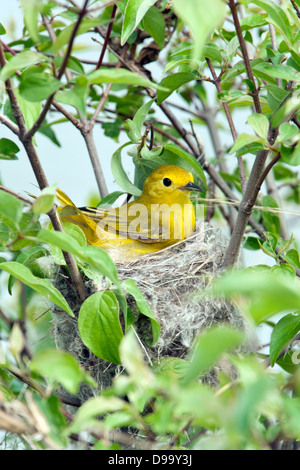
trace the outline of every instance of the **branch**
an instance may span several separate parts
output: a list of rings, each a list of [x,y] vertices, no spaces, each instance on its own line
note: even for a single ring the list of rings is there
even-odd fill
[[[234,142],[237,138],[237,134],[233,120],[230,112],[229,107],[227,102],[223,101],[222,104],[228,122]],[[242,190],[244,194],[246,188],[247,180],[243,160],[241,156],[237,157],[240,175]],[[223,91],[220,82],[220,78],[216,74],[215,70],[209,58],[206,58],[206,61],[213,77],[214,83],[217,89],[218,93],[220,93]]]
[[[104,42],[99,59],[97,64],[96,69],[97,70],[101,67],[102,63],[107,47],[110,36],[112,29],[116,12],[117,8],[117,6],[118,5],[114,4],[111,15],[111,20],[108,26],[107,31]]]
[[[232,15],[237,34],[239,41],[245,65],[248,78],[253,84],[254,90],[251,94],[253,98],[255,109],[258,114],[262,112],[260,103],[259,98],[259,92],[257,88],[256,84],[252,70],[250,61],[247,49],[243,35],[238,16],[237,7],[236,9],[237,3],[233,0],[229,0],[229,5]]]
[[[267,176],[272,168],[277,162],[281,157],[281,155],[279,151],[276,156],[272,159],[266,167],[259,179],[257,183],[257,185],[260,189],[262,185]]]
[[[267,173],[268,166],[264,171],[264,167],[269,151],[267,150],[260,150],[257,155],[251,171],[244,195],[238,211],[238,214],[236,222],[224,260],[223,267],[228,268],[233,265],[234,265],[237,260],[244,233],[254,206],[261,186]],[[275,142],[278,130],[270,127],[268,134],[268,141],[271,146]]]
[[[89,0],[85,0],[84,4],[82,8],[79,12],[77,20],[72,32],[71,37],[69,41],[67,50],[65,55],[61,66],[57,75],[57,79],[60,80],[64,73],[67,66],[68,61],[70,57],[77,31],[86,12],[86,8]],[[30,130],[27,131],[24,136],[25,140],[29,140],[34,135],[41,125],[44,120],[46,115],[49,110],[53,100],[55,93],[54,93],[50,96],[49,96],[39,117]]]
[[[93,128],[96,122],[97,118],[104,106],[104,105],[108,98],[111,89],[113,85],[113,83],[112,82],[107,85],[107,86],[104,92],[101,97],[101,98],[93,115],[91,119],[89,124],[91,129]],[[120,58],[124,58],[128,49],[129,45],[127,43],[123,50]],[[115,68],[118,69],[120,68],[122,64],[120,60],[119,60]]]
[[[18,130],[18,136],[25,149],[39,186],[41,190],[49,185],[45,174],[32,141],[32,136],[28,135],[28,133],[23,115],[15,95],[11,79],[7,79],[5,83],[10,102],[13,110],[13,114],[17,122]],[[82,302],[86,297],[86,290],[78,269],[75,260],[71,254],[63,252],[67,266],[69,270],[69,273],[79,298]],[[54,208],[48,214],[53,226],[55,230],[63,232],[62,225]],[[0,43],[0,64],[2,68],[6,62],[2,45]]]
[[[86,144],[86,145],[96,179],[100,194],[101,198],[103,198],[108,194],[108,190],[102,168],[100,163],[98,154],[93,135],[93,130],[89,124],[87,120],[86,122],[82,123],[83,125],[81,132]]]
[[[1,114],[0,117],[0,122],[10,129],[12,132],[18,136],[19,136],[19,129],[17,125],[6,116]]]
[[[12,195],[20,200],[25,203],[31,206],[32,205],[32,201],[29,199],[19,194],[0,185],[0,190],[8,193]]]
[[[58,74],[57,77],[60,80],[64,73],[67,66],[68,61],[70,57],[76,35],[82,20],[85,15],[87,6],[89,0],[85,0],[84,4],[78,15],[78,17],[76,23],[72,32],[71,37],[69,41],[67,50],[63,61]]]
[[[294,9],[295,9],[296,15],[297,13],[298,18],[300,18],[300,9],[295,0],[290,0],[292,4]]]

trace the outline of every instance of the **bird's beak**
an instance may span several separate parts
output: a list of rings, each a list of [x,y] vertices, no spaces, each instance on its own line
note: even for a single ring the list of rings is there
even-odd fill
[[[185,185],[185,186],[180,187],[179,189],[187,191],[205,191],[205,188],[199,186],[192,182],[190,182]]]

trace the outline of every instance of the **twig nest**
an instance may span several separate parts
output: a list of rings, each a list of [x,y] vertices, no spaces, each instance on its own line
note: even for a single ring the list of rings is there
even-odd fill
[[[145,350],[151,362],[158,361],[163,357],[170,357],[185,358],[189,351],[197,334],[204,329],[214,324],[226,323],[240,329],[245,328],[243,319],[234,306],[225,299],[205,297],[205,290],[221,272],[223,259],[227,245],[227,241],[220,231],[215,229],[206,223],[200,223],[195,233],[188,239],[154,254],[144,256],[136,261],[125,265],[121,264],[117,265],[119,278],[121,282],[129,278],[134,280],[146,299],[154,315],[161,325],[161,333],[159,339],[152,347],[146,346],[145,340],[150,333],[150,322],[142,315],[138,315],[138,309],[133,298],[129,296],[127,300],[136,318],[134,325],[135,329],[145,346]],[[115,376],[122,372],[122,367],[107,362],[96,357],[82,342],[78,332],[77,320],[65,315],[54,315],[53,336],[57,346],[70,352],[76,356],[84,367],[89,370],[99,385],[100,390],[109,386]],[[88,288],[93,292],[107,289],[107,284],[103,276],[99,276],[99,280],[87,281]],[[83,401],[92,394],[84,385],[80,397]],[[62,279],[57,282],[57,287],[64,290]],[[209,383],[214,380],[212,375]],[[75,299],[72,294],[71,301]]]

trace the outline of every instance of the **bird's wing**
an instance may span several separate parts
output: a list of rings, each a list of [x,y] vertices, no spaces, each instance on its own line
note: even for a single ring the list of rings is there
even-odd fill
[[[146,243],[157,243],[162,241],[164,232],[161,218],[151,224],[151,212],[145,209],[140,212],[142,213],[128,210],[134,208],[134,202],[115,209],[105,209],[88,207],[80,208],[82,213],[90,218],[100,226],[104,230],[108,232],[117,234],[119,236],[136,240]]]

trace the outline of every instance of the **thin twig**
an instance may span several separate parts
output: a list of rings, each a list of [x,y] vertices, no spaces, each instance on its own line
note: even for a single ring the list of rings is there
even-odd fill
[[[261,187],[268,174],[273,167],[279,160],[281,158],[281,154],[279,151],[276,156],[272,159],[266,167],[258,180],[257,184],[258,188],[262,188]]]
[[[0,185],[0,190],[8,193],[12,195],[20,200],[25,203],[31,206],[32,205],[32,201],[29,199],[11,190]]]
[[[113,83],[112,82],[107,85],[107,86],[103,94],[102,95],[100,100],[92,117],[89,122],[89,125],[91,129],[93,128],[96,122],[98,116],[102,110],[106,101],[107,101],[110,91],[113,85]],[[129,46],[128,47],[128,43],[122,52],[121,57],[125,57],[125,55]],[[118,69],[122,66],[121,61],[118,61],[115,68]]]
[[[96,69],[97,70],[101,67],[102,63],[107,47],[110,36],[112,29],[116,12],[117,8],[117,6],[118,5],[114,4],[111,15],[111,20],[108,26],[106,36],[104,42],[99,59],[97,64]]]
[[[253,99],[256,112],[261,113],[262,112],[260,103],[259,98],[259,91],[257,88],[254,76],[252,70],[250,61],[242,30],[240,24],[238,16],[237,7],[237,3],[233,0],[229,0],[229,5],[232,15],[237,34],[239,41],[242,53],[247,74],[248,78],[253,84],[254,89],[251,95]]]
[[[81,131],[83,137],[85,141],[88,152],[92,165],[95,176],[99,190],[101,198],[104,198],[108,193],[108,191],[103,171],[100,162],[95,142],[93,134],[93,130],[90,126],[87,120],[81,123],[83,124]]]
[[[299,19],[300,17],[300,9],[295,0],[290,0],[293,6],[293,7],[295,10],[298,17]]]
[[[11,130],[15,135],[19,136],[19,129],[17,125],[6,116],[1,114],[0,117],[0,122]]]
[[[227,102],[223,101],[222,104],[232,135],[234,142],[237,138],[237,134],[233,120],[230,111],[229,106]],[[243,160],[241,156],[237,157],[239,169],[241,182],[242,191],[245,192],[247,181]],[[218,93],[220,93],[223,91],[220,82],[220,78],[216,74],[215,70],[210,59],[206,58],[207,63],[213,78],[214,83],[217,89]]]
[[[76,37],[77,32],[82,21],[86,13],[86,10],[89,0],[85,0],[84,4],[78,15],[78,17],[70,38],[65,56],[59,71],[57,78],[60,80],[64,73],[67,66],[68,61],[70,57],[73,46],[74,41]]]
[[[57,75],[57,79],[60,80],[65,72],[67,65],[68,61],[70,57],[73,46],[74,41],[76,37],[76,34],[83,19],[86,12],[86,8],[89,0],[85,0],[84,4],[78,15],[77,20],[72,32],[68,45],[67,50],[65,55],[61,66]],[[46,115],[49,110],[53,100],[55,93],[48,97],[41,113],[37,120],[24,136],[25,140],[29,140],[36,132],[40,127],[44,120]]]

